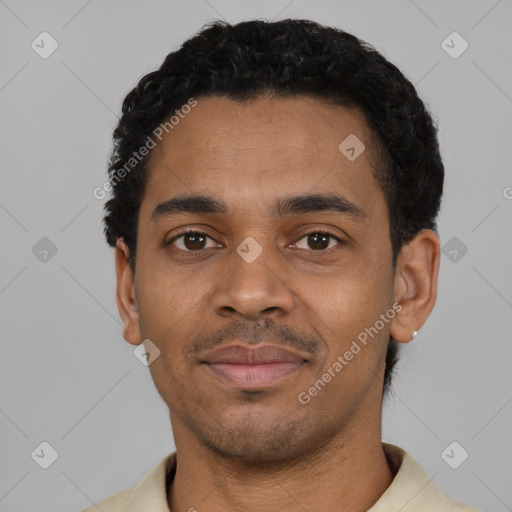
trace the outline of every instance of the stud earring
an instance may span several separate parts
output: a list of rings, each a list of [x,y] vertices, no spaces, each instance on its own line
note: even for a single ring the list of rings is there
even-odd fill
[[[413,331],[412,335],[412,339],[413,339],[417,336],[418,332],[416,330],[414,331]]]

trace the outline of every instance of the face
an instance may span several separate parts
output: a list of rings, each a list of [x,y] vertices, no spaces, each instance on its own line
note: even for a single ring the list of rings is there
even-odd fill
[[[361,112],[302,97],[283,99],[260,98],[243,104],[221,97],[199,98],[197,104],[162,140],[152,153],[147,184],[139,215],[135,277],[130,283],[134,305],[125,322],[125,339],[134,344],[149,338],[161,352],[149,367],[157,389],[169,408],[174,435],[191,438],[220,455],[263,461],[283,460],[306,455],[329,441],[352,432],[371,418],[380,417],[385,353],[393,314],[394,278],[386,199],[371,170],[375,163],[369,131]],[[366,147],[355,160],[359,147],[340,150],[338,145],[354,134]]]

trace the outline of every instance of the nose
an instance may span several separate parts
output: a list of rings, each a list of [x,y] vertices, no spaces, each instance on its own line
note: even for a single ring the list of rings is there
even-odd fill
[[[283,276],[283,271],[278,269],[278,265],[272,263],[269,253],[269,249],[265,249],[257,259],[250,263],[244,260],[238,253],[234,252],[229,263],[230,269],[225,277],[219,283],[213,295],[213,306],[216,313],[221,316],[233,319],[257,321],[266,317],[279,318],[291,312],[294,305],[294,295]]]

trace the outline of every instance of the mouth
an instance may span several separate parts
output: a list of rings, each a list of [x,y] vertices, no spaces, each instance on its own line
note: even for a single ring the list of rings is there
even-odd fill
[[[284,348],[273,345],[267,345],[251,348],[238,344],[233,344],[207,353],[201,363],[216,376],[236,389],[244,391],[254,391],[263,389],[295,373],[307,363],[307,359],[300,355]]]

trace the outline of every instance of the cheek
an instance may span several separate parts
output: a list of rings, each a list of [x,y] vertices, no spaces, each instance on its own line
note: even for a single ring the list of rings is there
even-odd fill
[[[157,270],[151,267],[145,270],[141,264],[141,271],[136,280],[137,297],[139,301],[139,312],[141,332],[144,337],[151,339],[164,351],[173,350],[176,346],[175,342],[186,337],[187,319],[198,306],[203,295],[202,286],[190,279],[180,280],[178,275],[163,270]]]
[[[168,252],[160,247],[159,243],[163,240],[163,234],[149,234],[144,232],[139,224],[140,237],[137,252],[137,264],[135,276],[135,284],[138,297],[141,303],[141,308],[145,316],[152,319],[160,325],[182,315],[187,306],[186,301],[193,289],[180,273],[180,269],[176,265],[172,266]],[[147,327],[154,324],[146,324]]]
[[[391,278],[389,268],[386,275],[384,268],[379,269],[379,265],[364,265],[364,270],[346,273],[330,280],[314,288],[314,293],[309,289],[307,303],[305,308],[314,314],[310,321],[321,332],[325,339],[328,353],[324,366],[323,371],[333,370],[337,377],[331,391],[333,399],[337,399],[339,389],[349,387],[353,389],[369,385],[379,372],[383,354],[389,338],[389,322],[383,324],[379,321],[380,315],[388,311]],[[375,332],[375,325],[378,320],[380,329]],[[332,366],[338,360],[337,369]],[[341,373],[336,372],[342,367]],[[328,392],[326,399],[331,396]],[[338,357],[343,358],[340,363]]]
[[[351,270],[341,269],[339,275],[332,275],[326,280],[322,280],[312,283],[310,279],[308,287],[301,292],[306,308],[313,312],[315,316],[336,333],[345,336],[349,329],[353,334],[353,328],[365,328],[369,323],[373,324],[378,317],[389,307],[389,298],[391,291],[392,279],[389,271],[377,264],[370,265],[366,262],[359,268],[352,268]]]

